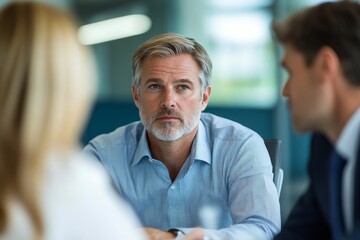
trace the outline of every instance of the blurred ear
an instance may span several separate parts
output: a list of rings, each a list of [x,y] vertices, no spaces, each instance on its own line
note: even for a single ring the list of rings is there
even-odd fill
[[[341,74],[341,66],[339,58],[335,51],[331,48],[327,46],[326,46],[324,47],[323,47],[319,50],[314,63],[324,78],[322,79],[329,79],[327,80],[333,79]]]
[[[211,86],[208,86],[204,91],[202,94],[202,111],[204,111],[208,104],[211,93]]]
[[[134,84],[132,84],[132,93],[134,102],[137,107],[138,107],[138,100],[139,102],[138,97],[138,90]]]

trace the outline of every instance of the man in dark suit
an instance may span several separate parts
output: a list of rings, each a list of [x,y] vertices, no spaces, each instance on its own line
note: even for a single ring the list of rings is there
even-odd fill
[[[288,73],[288,79],[283,88],[282,94],[287,98],[292,116],[294,129],[301,132],[309,131],[318,132],[312,137],[309,165],[310,184],[308,189],[296,204],[284,225],[281,232],[275,239],[360,239],[360,153],[360,143],[359,139],[360,125],[360,3],[348,1],[338,1],[325,3],[296,12],[281,23],[274,23],[273,27],[276,37],[284,47],[284,55],[282,64]]]

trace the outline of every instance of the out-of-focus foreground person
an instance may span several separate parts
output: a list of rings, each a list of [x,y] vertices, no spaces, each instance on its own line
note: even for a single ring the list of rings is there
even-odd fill
[[[310,185],[304,195],[299,199],[276,239],[360,239],[360,143],[359,139],[360,131],[360,3],[353,1],[339,1],[324,3],[295,13],[283,22],[274,24],[274,30],[278,39],[284,46],[284,55],[282,64],[288,73],[288,79],[283,89],[283,94],[288,100],[289,108],[293,118],[293,127],[300,132],[309,131],[316,132],[312,140],[309,164]]]
[[[144,239],[144,234],[136,228],[138,223],[134,215],[127,205],[118,199],[101,167],[81,156],[77,149],[78,138],[87,115],[93,96],[94,89],[92,57],[89,50],[78,42],[76,25],[70,15],[64,11],[40,2],[13,2],[3,7],[0,12],[0,165],[0,239],[60,239],[130,239],[137,240]]]

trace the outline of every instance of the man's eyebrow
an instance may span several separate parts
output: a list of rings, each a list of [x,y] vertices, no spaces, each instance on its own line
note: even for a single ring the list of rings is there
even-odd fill
[[[146,84],[153,83],[157,83],[162,82],[162,80],[158,78],[148,78],[150,79],[145,79],[144,83]]]
[[[194,84],[193,81],[192,81],[188,79],[178,79],[180,80],[176,80],[175,82],[180,83],[185,83]]]

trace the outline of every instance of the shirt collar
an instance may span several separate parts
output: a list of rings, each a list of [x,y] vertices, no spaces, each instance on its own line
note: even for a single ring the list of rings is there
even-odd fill
[[[191,155],[194,156],[193,159],[203,161],[211,165],[211,149],[210,142],[211,142],[208,135],[203,122],[199,120],[199,124],[197,133],[195,138]]]
[[[143,130],[137,146],[135,150],[135,153],[132,161],[131,166],[137,165],[141,160],[147,158],[147,159],[151,159],[151,153],[149,147],[147,137],[146,130],[144,127]]]
[[[358,108],[348,121],[339,138],[337,142],[336,143],[336,148],[339,153],[344,157],[349,160],[357,159],[356,158],[357,150],[359,138],[360,126],[360,108]]]
[[[190,159],[194,160],[198,160],[206,162],[211,165],[211,150],[209,137],[207,136],[207,132],[205,129],[204,123],[201,121],[199,121],[198,129],[192,148],[190,155]],[[146,129],[144,128],[137,147],[135,151],[134,157],[131,164],[132,166],[136,165],[143,159],[151,159],[151,153],[149,147],[147,138]]]

